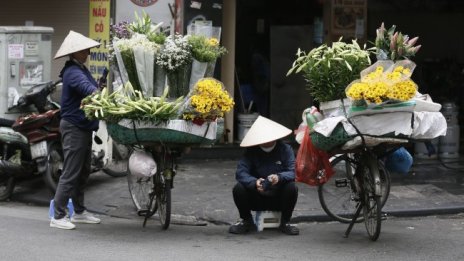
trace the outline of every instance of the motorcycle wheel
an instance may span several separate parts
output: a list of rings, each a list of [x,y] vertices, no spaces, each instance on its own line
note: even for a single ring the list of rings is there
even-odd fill
[[[0,201],[4,201],[8,199],[11,195],[14,189],[15,183],[15,179],[12,177],[8,177],[4,176],[6,177],[0,177]]]
[[[127,162],[120,160],[116,161],[111,162],[111,166],[105,166],[102,170],[104,173],[112,177],[123,177],[127,175]]]
[[[49,147],[47,159],[47,167],[44,176],[44,181],[49,189],[50,189],[52,193],[55,193],[59,179],[62,173],[63,167],[63,161],[64,157],[61,142],[56,141],[49,144]]]
[[[113,158],[114,158],[111,163],[106,164],[102,169],[103,172],[108,175],[112,177],[122,177],[127,176],[128,173],[127,164],[128,155],[130,154],[130,148],[127,147],[119,144],[114,141],[113,142]]]

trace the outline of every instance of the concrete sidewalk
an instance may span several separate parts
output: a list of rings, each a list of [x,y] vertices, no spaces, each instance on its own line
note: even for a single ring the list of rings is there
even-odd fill
[[[232,188],[236,182],[234,177],[237,160],[230,160],[180,159],[179,165],[172,192],[172,223],[203,225],[208,223],[223,224],[231,224],[239,218],[232,197]],[[445,214],[464,212],[464,185],[461,180],[464,175],[462,161],[449,162],[446,167],[436,160],[416,161],[413,172],[406,176],[392,175],[392,183],[390,196],[383,210],[389,215],[396,216],[407,216]],[[130,219],[138,218],[129,194],[126,178],[113,178],[100,172],[90,175],[86,196],[86,205],[90,210],[103,214]],[[329,220],[320,205],[317,194],[317,188],[298,182],[299,195],[293,218],[293,222],[316,221],[322,221]],[[11,200],[36,203],[47,206],[52,197],[41,181],[37,180],[21,183],[15,191]],[[48,210],[43,213],[45,217]]]

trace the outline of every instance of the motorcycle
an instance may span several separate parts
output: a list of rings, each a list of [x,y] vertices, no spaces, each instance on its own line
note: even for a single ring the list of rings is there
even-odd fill
[[[55,181],[51,178],[55,172],[60,172],[62,167],[63,156],[59,130],[60,114],[59,106],[48,99],[48,95],[55,90],[60,81],[50,82],[34,85],[23,94],[18,100],[17,104],[9,109],[9,112],[25,114],[27,116],[20,116],[15,121],[7,119],[0,119],[0,143],[1,147],[0,158],[0,200],[7,200],[11,195],[15,186],[16,180],[27,177],[43,176],[45,182],[49,187],[53,185],[56,187]],[[35,111],[39,113],[31,113]]]
[[[63,166],[63,153],[59,129],[60,119],[60,106],[58,102],[52,100],[50,96],[56,89],[61,81],[51,82],[34,85],[20,97],[16,105],[8,111],[27,115],[19,117],[16,121],[0,118],[0,144],[1,148],[0,155],[0,201],[4,201],[10,197],[14,189],[16,181],[23,178],[42,176],[47,187],[54,193],[61,175]],[[105,156],[105,151],[99,147],[99,150],[92,150],[92,173],[101,170],[110,176],[115,177],[125,176],[127,171],[123,168],[114,168],[112,160]],[[117,157],[124,158],[123,153],[124,149],[115,144]],[[94,144],[101,143],[101,139],[94,134]],[[35,110],[39,113],[31,113]]]

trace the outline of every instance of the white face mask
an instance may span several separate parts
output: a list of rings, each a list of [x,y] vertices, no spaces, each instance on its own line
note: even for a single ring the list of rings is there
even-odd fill
[[[275,148],[276,144],[275,142],[271,147],[264,147],[260,146],[260,147],[263,151],[268,153],[270,152]]]

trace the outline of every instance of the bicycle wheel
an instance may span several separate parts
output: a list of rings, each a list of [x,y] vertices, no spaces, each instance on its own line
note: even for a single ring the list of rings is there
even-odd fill
[[[341,155],[331,160],[331,164],[335,173],[326,183],[319,186],[318,189],[318,195],[320,203],[324,211],[333,219],[343,223],[350,223],[360,202],[354,190],[353,177],[356,166],[356,162],[346,155]],[[357,222],[360,222],[362,217],[358,217]]]
[[[156,205],[159,209],[158,212],[161,224],[163,229],[167,229],[170,225],[171,211],[171,186],[170,181],[166,179],[164,173],[157,173],[155,180]],[[169,171],[171,170],[166,170]]]
[[[130,195],[134,205],[139,214],[143,212],[149,212],[149,216],[153,215],[156,211],[156,205],[154,200],[150,200],[151,195],[153,194],[153,190],[154,186],[153,177],[139,177],[132,175],[130,171],[129,166],[127,166],[127,178],[129,190]],[[143,214],[144,216],[147,214]]]
[[[363,175],[362,184],[363,206],[363,213],[366,229],[370,239],[373,241],[377,240],[380,234],[381,228],[381,196],[375,194],[375,176],[378,175],[378,162],[376,158],[369,157],[366,161],[368,167],[366,168],[367,172],[362,173]]]
[[[354,189],[354,183],[353,176],[356,170],[357,162],[355,159],[349,157],[345,154],[336,157],[331,160],[331,164],[334,169],[335,173],[328,182],[318,187],[318,195],[320,203],[326,214],[335,220],[344,223],[350,223],[360,201]],[[379,161],[378,165],[381,184],[381,207],[385,204],[389,195],[391,182],[389,172],[385,169],[383,164]],[[362,216],[358,216],[356,222],[362,222],[365,218]]]

